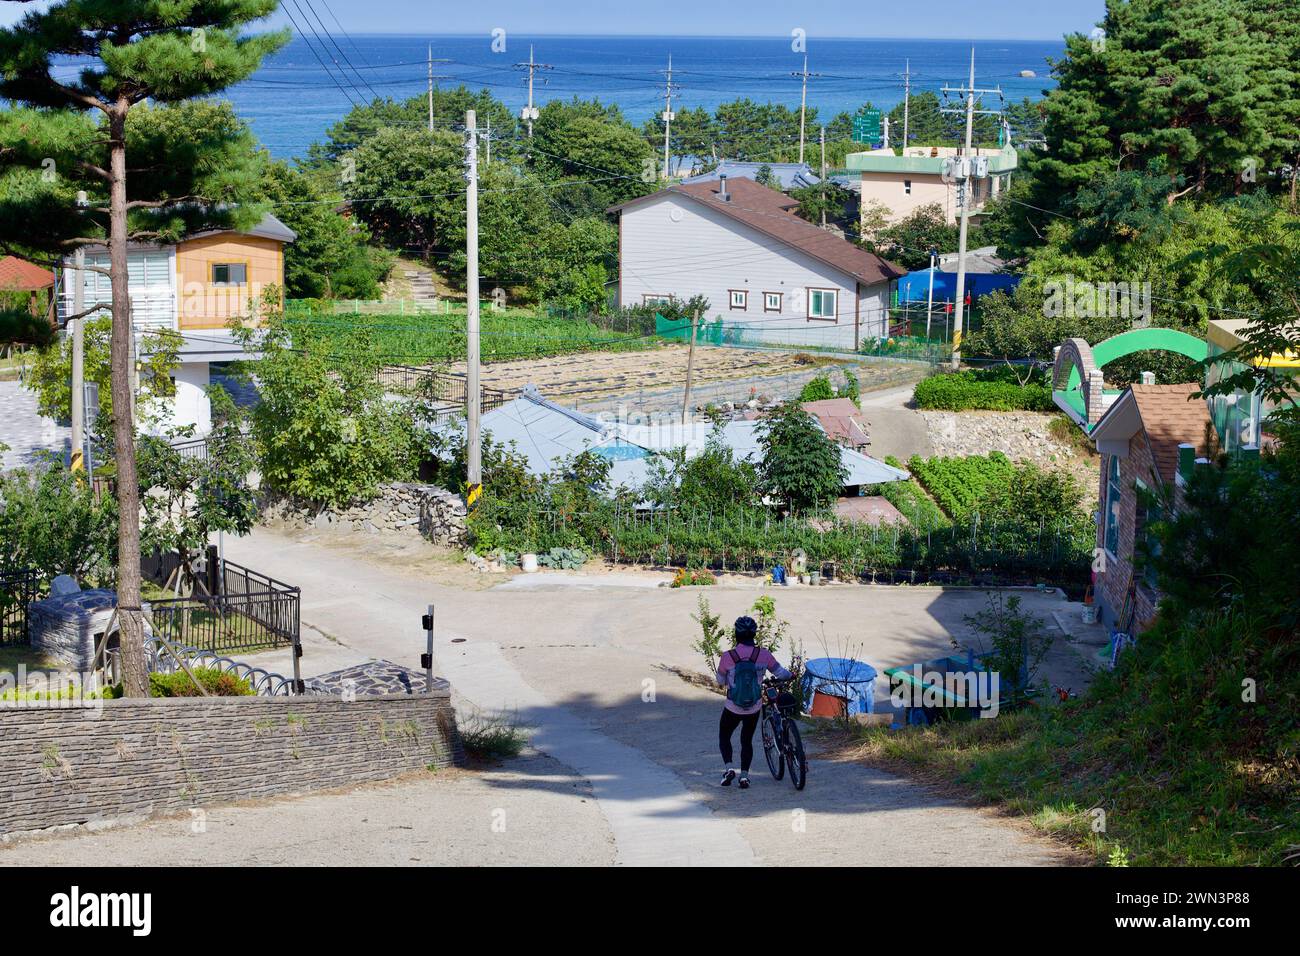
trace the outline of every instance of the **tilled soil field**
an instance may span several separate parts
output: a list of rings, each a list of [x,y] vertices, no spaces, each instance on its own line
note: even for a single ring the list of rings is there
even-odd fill
[[[686,377],[688,346],[667,345],[641,351],[580,353],[544,358],[486,364],[482,369],[483,385],[512,393],[528,384],[535,384],[546,397],[584,408],[603,406],[614,400],[644,406],[680,404]],[[915,381],[924,376],[924,366],[910,363],[859,364],[850,360],[792,352],[697,346],[693,374],[693,404],[744,400],[765,395],[773,399],[788,397],[810,378],[827,373],[837,387],[843,382],[841,368],[856,371],[864,391]],[[452,368],[463,373],[463,363]]]

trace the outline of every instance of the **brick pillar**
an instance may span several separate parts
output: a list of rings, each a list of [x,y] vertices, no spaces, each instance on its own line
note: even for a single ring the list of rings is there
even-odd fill
[[[1104,410],[1103,398],[1104,376],[1100,370],[1094,370],[1089,373],[1084,392],[1086,419],[1089,426],[1096,424],[1099,420]]]

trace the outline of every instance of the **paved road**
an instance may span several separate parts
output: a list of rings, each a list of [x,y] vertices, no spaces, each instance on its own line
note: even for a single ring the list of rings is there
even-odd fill
[[[17,381],[0,381],[0,444],[8,446],[9,450],[0,454],[0,472],[37,463],[47,451],[65,455],[70,441],[70,429],[38,413],[36,395]]]
[[[716,728],[720,699],[664,669],[701,667],[690,645],[697,592],[647,587],[647,575],[477,577],[421,543],[397,548],[364,536],[340,537],[324,532],[294,539],[259,528],[251,537],[226,544],[229,557],[302,586],[307,676],[378,656],[415,666],[423,643],[419,616],[430,601],[437,606],[436,666],[453,683],[459,709],[514,712],[531,731],[532,760],[549,760],[557,769],[543,775],[509,761],[496,776],[466,774],[451,790],[436,780],[393,785],[399,799],[376,798],[372,788],[309,799],[311,826],[293,823],[300,801],[216,812],[230,822],[227,837],[258,840],[257,863],[317,860],[319,840],[333,843],[339,860],[406,862],[401,841],[375,841],[358,818],[382,819],[387,807],[426,806],[431,815],[463,802],[472,826],[457,823],[449,835],[464,852],[424,847],[420,861],[476,859],[480,862],[614,862],[625,864],[869,863],[999,865],[1051,864],[1069,861],[1055,846],[984,812],[947,802],[901,777],[813,755],[807,789],[801,793],[767,775],[760,752],[751,790],[717,788]],[[852,653],[881,667],[949,649],[949,632],[963,630],[963,616],[983,605],[979,592],[847,587],[782,589],[776,603],[811,657]],[[90,859],[110,847],[116,858],[182,863],[194,858],[191,841],[158,838],[160,823],[59,839],[60,859]],[[743,613],[760,593],[754,584],[709,588],[708,598],[725,619]],[[518,840],[489,831],[488,806],[517,822]],[[1048,618],[1061,600],[1029,592],[1025,602]],[[22,846],[0,851],[0,863],[29,859],[32,851]],[[287,668],[287,656],[271,656],[264,664]],[[528,837],[550,831],[551,841]]]

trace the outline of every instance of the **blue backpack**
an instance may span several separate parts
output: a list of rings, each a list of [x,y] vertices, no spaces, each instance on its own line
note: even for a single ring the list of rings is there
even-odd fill
[[[744,709],[752,707],[760,701],[762,692],[761,670],[757,663],[762,649],[755,645],[751,656],[747,659],[741,659],[736,649],[729,651],[733,661],[733,680],[727,694],[728,699],[737,706]]]

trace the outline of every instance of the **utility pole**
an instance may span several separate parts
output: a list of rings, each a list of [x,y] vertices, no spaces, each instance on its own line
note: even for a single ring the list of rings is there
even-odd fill
[[[431,133],[434,129],[434,102],[435,80],[451,79],[443,75],[434,76],[433,69],[432,47],[430,43],[428,50],[428,71],[427,90],[428,112],[428,129]],[[445,59],[441,59],[437,62],[449,62]]]
[[[904,109],[904,125],[902,145],[905,151],[909,141],[910,99],[910,59],[905,60],[904,84],[905,88]]]
[[[530,43],[529,60],[526,64],[522,62],[513,65],[517,68],[527,70],[527,85],[528,93],[527,106],[521,109],[520,116],[527,124],[527,134],[530,140],[533,136],[533,122],[539,117],[539,111],[533,106],[534,80],[534,75],[537,70],[548,70],[553,68],[551,64],[536,63],[534,56],[534,48]]]
[[[975,89],[975,51],[972,46],[968,86],[961,88],[944,87],[943,94],[962,94],[965,98],[965,147],[962,155],[953,165],[953,174],[958,183],[958,196],[961,212],[959,236],[958,267],[954,314],[951,364],[953,369],[959,368],[965,294],[967,242],[975,165],[972,155],[973,125],[975,113],[1001,115],[1001,110],[975,110],[976,95],[986,93],[1002,95],[1000,88],[988,89]],[[957,113],[963,110],[945,109],[946,113]]]
[[[78,248],[75,253],[75,263],[72,314],[76,316],[73,327],[71,410],[71,453],[73,471],[82,459],[85,440],[84,375],[84,308],[84,249]]]
[[[477,133],[475,109],[466,111],[466,167],[467,189],[466,193],[467,293],[467,446],[467,504],[472,510],[480,494],[482,482],[480,424],[481,400],[479,374],[480,349],[479,306]]]
[[[693,363],[697,331],[700,311],[696,310],[692,318],[690,345],[688,353],[688,362],[682,414],[682,422],[683,426],[688,424],[689,411],[693,372]]]
[[[486,121],[486,127],[484,136],[485,158],[485,165],[491,165],[491,144],[492,140],[490,116]]]
[[[791,73],[791,76],[801,78],[802,82],[801,91],[800,124],[800,135],[798,161],[803,164],[805,149],[805,126],[806,104],[807,82],[810,77],[817,77],[821,74],[808,72],[808,60],[805,54],[802,72]]]
[[[882,113],[882,134],[883,138],[882,147],[889,150],[890,144],[890,120],[888,114]]]
[[[672,111],[672,99],[674,88],[672,81],[672,59],[669,53],[667,70],[662,72],[666,73],[665,98],[665,109],[662,114],[665,125],[664,138],[664,154],[662,179],[668,179],[670,171],[670,135],[671,121],[676,117]]]
[[[823,228],[826,226],[826,216],[825,205],[826,187],[825,185],[827,173],[825,136],[825,126],[821,125],[819,134],[821,159],[820,164],[820,174],[822,199],[821,224]]]
[[[937,254],[937,248],[931,248],[929,252],[930,256],[929,285],[927,301],[926,338],[928,344],[931,331],[931,319],[933,307],[933,300],[934,282]]]

